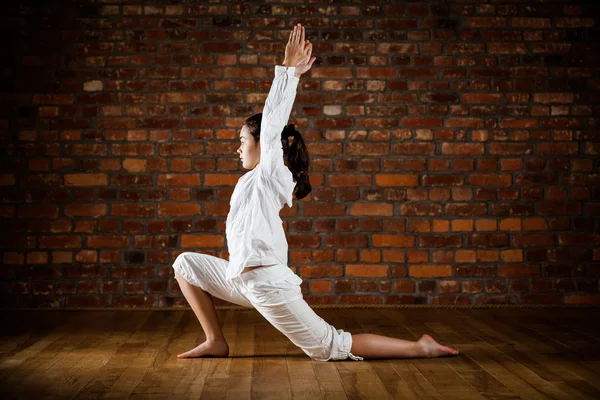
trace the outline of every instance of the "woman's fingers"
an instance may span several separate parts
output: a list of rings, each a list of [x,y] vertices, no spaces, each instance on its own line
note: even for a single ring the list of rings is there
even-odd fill
[[[302,24],[299,24],[295,25],[290,35],[289,43],[290,42],[294,44],[301,44],[305,42],[305,30],[303,26],[300,25]]]
[[[308,61],[310,58],[312,51],[312,43],[308,43],[305,48],[304,51],[304,58]]]

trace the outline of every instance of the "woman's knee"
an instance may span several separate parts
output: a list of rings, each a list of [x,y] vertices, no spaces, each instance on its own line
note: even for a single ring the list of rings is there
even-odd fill
[[[193,272],[194,268],[192,267],[193,261],[192,259],[198,257],[198,253],[189,252],[185,252],[178,255],[172,265],[173,270],[174,268],[175,277],[178,282],[186,282],[194,286],[202,287],[203,285],[198,280],[197,274]]]
[[[193,265],[198,264],[198,259],[204,255],[200,253],[190,252],[183,252],[177,256],[175,260],[172,265],[176,272],[177,272],[184,277],[186,277],[186,272],[189,272]]]
[[[173,264],[173,267],[180,264],[181,263],[189,263],[190,259],[192,254],[196,254],[192,252],[182,252],[184,253],[180,253],[176,258]]]

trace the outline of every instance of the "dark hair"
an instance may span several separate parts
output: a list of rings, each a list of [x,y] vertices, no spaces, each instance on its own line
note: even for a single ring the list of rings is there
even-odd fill
[[[286,125],[281,134],[281,141],[284,154],[284,158],[287,162],[286,165],[291,172],[294,180],[296,182],[295,195],[297,199],[301,199],[307,196],[311,191],[311,187],[308,173],[310,161],[310,157],[302,136],[295,128],[293,124]],[[256,142],[260,143],[260,133],[262,117],[262,113],[258,113],[246,119],[245,124],[249,129]],[[288,137],[294,137],[293,141],[290,146],[288,142]]]

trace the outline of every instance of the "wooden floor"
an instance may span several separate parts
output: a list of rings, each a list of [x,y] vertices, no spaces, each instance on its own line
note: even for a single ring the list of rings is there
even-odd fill
[[[474,309],[414,309],[316,309],[317,314],[336,327],[355,333],[375,333],[414,341],[426,332],[442,343],[458,348],[463,354],[449,358],[317,362],[310,359],[253,310],[224,310],[217,312],[230,345],[230,358],[177,359],[176,355],[201,343],[205,338],[192,310],[163,311],[51,311],[1,312],[0,343],[0,398],[39,399],[43,398],[182,399],[211,398],[246,399],[355,399],[360,398],[387,399],[600,399],[600,308]]]

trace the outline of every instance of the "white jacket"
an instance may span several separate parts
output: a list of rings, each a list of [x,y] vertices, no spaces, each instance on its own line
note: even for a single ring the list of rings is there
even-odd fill
[[[295,97],[299,79],[294,76],[295,68],[276,65],[275,76],[263,109],[260,137],[260,161],[254,169],[244,174],[237,182],[230,201],[230,209],[226,223],[226,235],[230,257],[225,279],[231,280],[239,275],[245,267],[258,265],[287,264],[288,246],[279,213],[286,202],[291,208],[293,192],[296,184],[288,167],[284,164],[281,134],[289,118]]]

